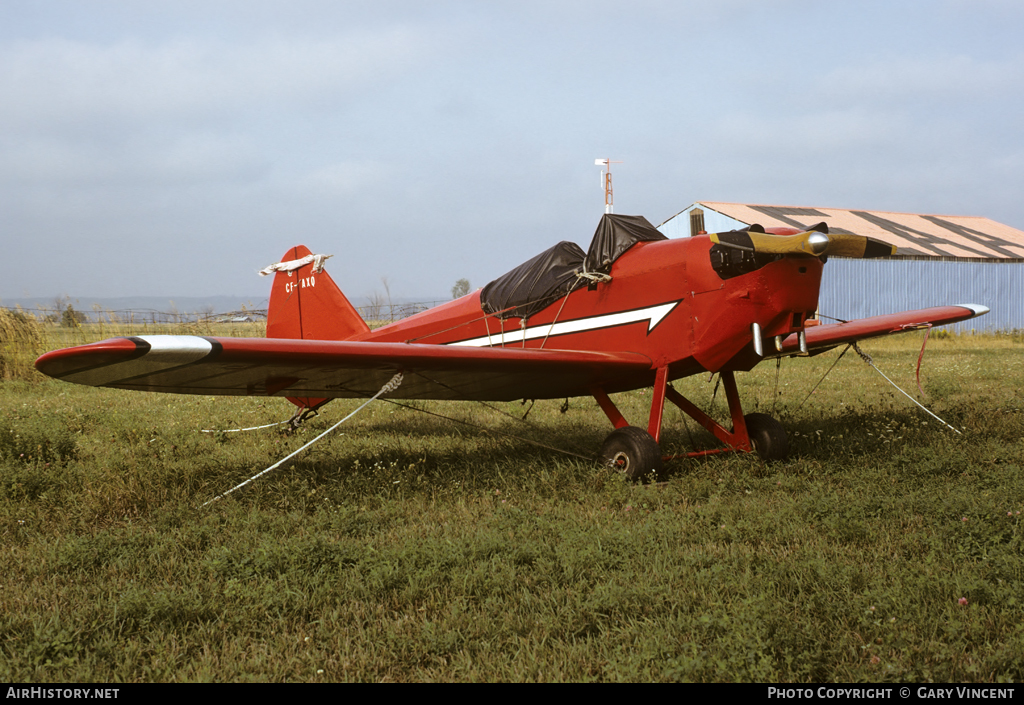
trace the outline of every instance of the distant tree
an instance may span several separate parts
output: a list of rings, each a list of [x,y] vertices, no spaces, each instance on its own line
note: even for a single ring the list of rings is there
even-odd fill
[[[63,312],[61,318],[61,327],[74,328],[79,326],[86,321],[86,317],[84,313],[75,310],[69,302]]]
[[[387,304],[385,296],[376,289],[367,296],[367,304],[364,317],[371,321],[380,321],[384,318],[384,314]]]
[[[70,297],[66,295],[59,295],[54,298],[52,312],[47,314],[44,320],[51,323],[62,323],[62,315],[66,308],[70,303]]]
[[[469,294],[471,285],[468,279],[462,278],[457,280],[451,291],[453,300]]]
[[[368,296],[368,307],[367,318],[375,321],[394,320],[395,309],[390,292],[390,284],[387,276],[382,276],[380,280],[384,288],[383,294],[379,290],[375,290]]]

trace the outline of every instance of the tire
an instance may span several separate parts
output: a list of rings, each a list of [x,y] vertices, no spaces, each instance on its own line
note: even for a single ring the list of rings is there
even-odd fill
[[[761,413],[752,413],[744,416],[749,437],[754,448],[763,461],[785,460],[789,452],[787,434],[782,424],[770,415]]]
[[[631,481],[654,479],[663,479],[663,464],[659,445],[647,431],[637,427],[628,426],[614,430],[604,441],[601,451],[601,463],[622,473]]]

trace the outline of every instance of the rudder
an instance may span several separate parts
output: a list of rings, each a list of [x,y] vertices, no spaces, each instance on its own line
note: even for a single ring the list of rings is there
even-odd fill
[[[324,257],[314,256],[306,246],[299,245],[286,252],[279,264],[267,268],[264,272],[276,271],[268,306],[266,337],[314,340],[346,340],[369,332],[369,327],[323,268]],[[306,409],[315,410],[330,400],[323,398],[286,397],[300,409],[294,418],[300,420]]]
[[[330,276],[323,269],[322,260],[318,263],[307,246],[299,245],[286,252],[277,268],[269,301],[266,337],[317,340],[345,340],[369,332],[370,329]],[[300,263],[308,257],[308,262]]]

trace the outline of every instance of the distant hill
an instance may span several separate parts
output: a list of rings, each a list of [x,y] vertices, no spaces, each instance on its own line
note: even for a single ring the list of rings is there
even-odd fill
[[[97,307],[104,311],[134,311],[151,310],[163,313],[230,312],[244,309],[266,309],[268,301],[266,293],[258,296],[160,297],[119,297],[115,298],[95,297],[68,297],[65,303],[70,303],[75,309],[87,313],[94,311]],[[19,306],[27,310],[54,310],[58,297],[32,297],[26,298],[0,300],[0,306],[7,307]]]

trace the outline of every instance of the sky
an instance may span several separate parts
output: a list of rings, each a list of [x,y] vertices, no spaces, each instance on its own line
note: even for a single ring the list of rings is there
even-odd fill
[[[1024,230],[1024,42],[1024,4],[1013,0],[674,0],[412,1],[264,0],[0,0],[0,235],[6,262],[0,282],[0,300],[25,297],[236,296],[267,297],[270,281],[255,274],[297,243],[333,256],[326,269],[353,300],[381,292],[421,300],[446,298],[458,278],[477,288],[562,239],[587,246],[605,207],[596,158],[613,158],[615,213],[644,215],[656,225],[698,200],[985,216]]]

